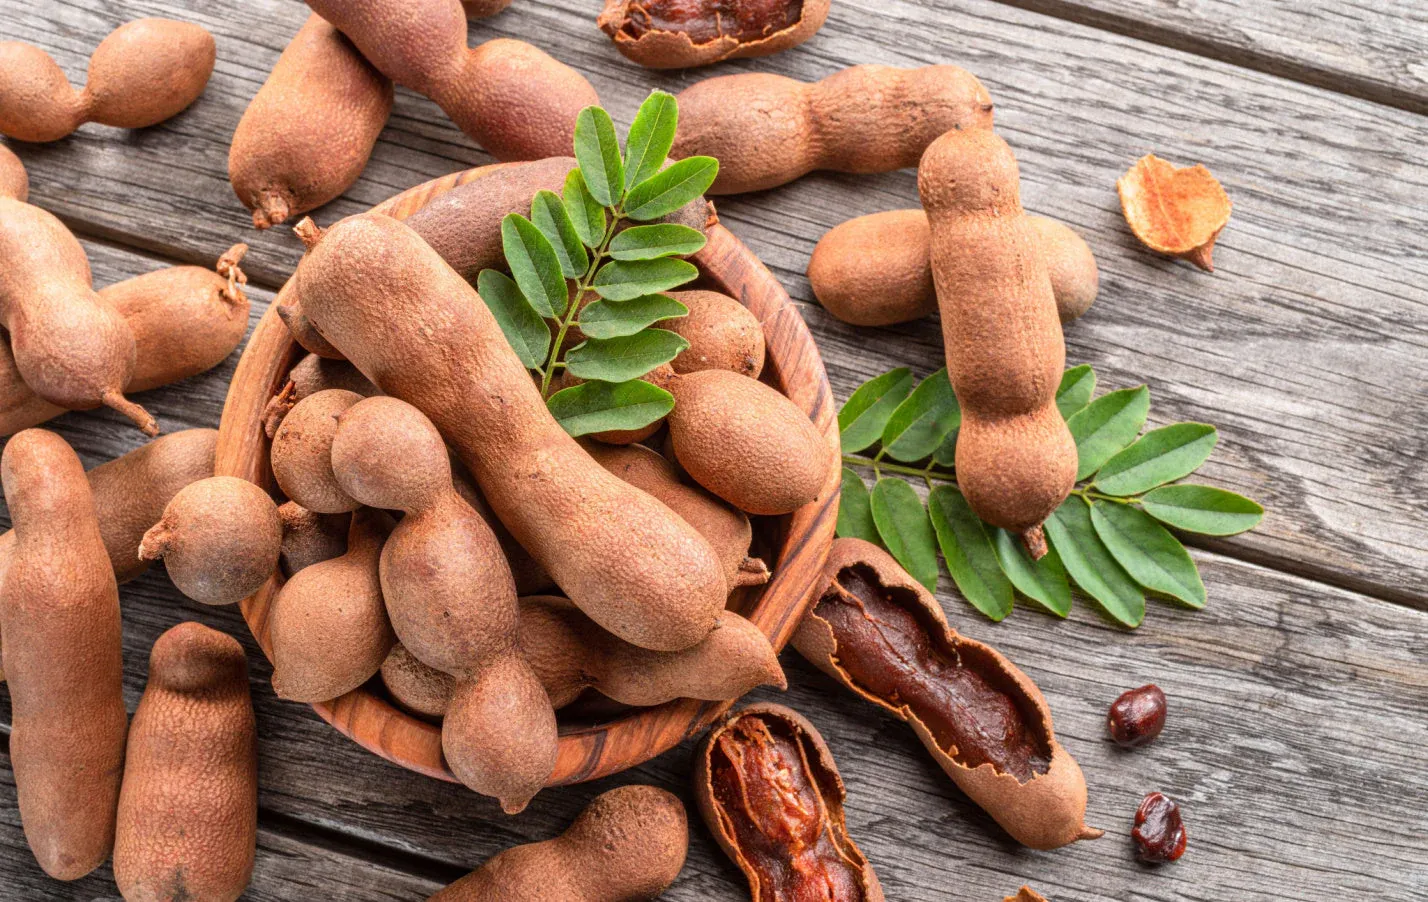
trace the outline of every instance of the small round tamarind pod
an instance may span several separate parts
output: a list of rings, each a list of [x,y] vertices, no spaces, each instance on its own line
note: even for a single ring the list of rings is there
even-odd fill
[[[1054,402],[1065,362],[1065,347],[1048,270],[1038,237],[1019,204],[1019,168],[1009,145],[992,131],[950,131],[930,146],[918,171],[919,192],[931,226],[931,259],[940,310],[948,373],[963,413],[956,454],[957,481],[970,506],[985,522],[1020,535],[1035,558],[1046,552],[1041,524],[1065,500],[1075,483],[1078,457],[1075,443]]]
[[[340,414],[362,400],[361,394],[343,389],[326,389],[311,395],[296,403],[282,420],[273,437],[270,456],[275,479],[283,493],[309,510],[319,513],[331,514],[349,512],[362,505],[345,491],[333,471],[331,452]]]
[[[456,686],[456,678],[423,663],[398,642],[392,649],[381,666],[380,672],[384,684],[398,707],[418,716],[434,719],[444,718]]]
[[[523,650],[557,709],[572,703],[585,689],[592,688],[619,703],[644,707],[658,705],[680,697],[707,700],[733,700],[764,684],[786,689],[786,680],[768,638],[751,622],[730,611],[723,611],[713,631],[695,647],[675,652],[655,652],[632,646],[603,630],[566,599],[547,596],[533,596],[520,599],[520,637]]]
[[[170,628],[155,642],[150,655],[149,678],[130,727],[118,809],[113,868],[118,889],[129,902],[173,902],[178,899],[235,902],[249,883],[255,857],[257,818],[257,773],[256,728],[244,651],[234,638],[193,621]]]
[[[375,67],[396,82],[434,100],[459,128],[500,161],[535,160],[568,153],[572,147],[575,119],[582,108],[600,103],[596,91],[582,75],[529,43],[502,37],[468,49],[466,14],[459,0],[374,0],[358,3],[347,0],[309,0],[308,6],[343,32]]]
[[[382,592],[393,629],[405,648],[421,662],[458,678],[443,726],[442,749],[454,774],[471,789],[497,798],[508,813],[521,811],[555,769],[557,738],[554,712],[541,683],[520,651],[515,588],[504,553],[487,522],[456,492],[446,446],[434,425],[416,407],[394,397],[378,396],[359,401],[340,415],[331,453],[332,468],[344,490],[363,504],[406,513],[383,547],[380,569]]]
[[[686,316],[665,321],[661,327],[684,337],[691,344],[670,362],[674,372],[681,375],[708,369],[723,369],[756,379],[762,371],[765,357],[765,341],[761,324],[749,309],[734,299],[718,292],[703,290],[669,292],[669,296],[685,305],[689,312]]]
[[[169,577],[187,597],[204,604],[221,605],[236,603],[257,591],[277,569],[282,539],[282,526],[275,503],[262,488],[242,478],[215,476],[192,483],[178,492],[165,508],[162,518],[144,534],[138,553],[142,560],[164,560]]]
[[[316,14],[312,14],[287,46],[265,82],[249,104],[234,133],[229,156],[229,179],[238,198],[252,211],[254,227],[264,229],[323,205],[341,195],[358,179],[389,116],[394,94],[392,83],[368,63],[345,36]]]
[[[705,370],[677,377],[669,388],[677,402],[667,418],[671,443],[678,462],[697,483],[742,511],[768,516],[788,513],[816,499],[837,459],[834,451],[803,411],[778,391],[754,379],[724,370]]]
[[[379,573],[380,552],[392,527],[391,517],[384,512],[363,508],[351,515],[346,551],[338,557],[315,563],[295,573],[280,589],[269,612],[268,628],[274,668],[271,684],[280,698],[307,703],[329,701],[356,689],[376,674],[396,641],[383,601]]]
[[[767,56],[801,44],[817,32],[827,18],[830,0],[765,0],[730,4],[721,0],[607,0],[596,24],[610,37],[619,51],[627,58],[648,68],[665,69],[707,65],[724,60]]]
[[[290,370],[287,381],[267,404],[264,411],[264,431],[270,439],[274,437],[281,422],[296,404],[321,391],[338,388],[365,397],[380,394],[379,390],[347,361],[330,359],[309,353]]]
[[[876,64],[848,67],[812,85],[769,73],[748,73],[711,78],[687,88],[678,95],[680,126],[671,155],[677,159],[695,155],[712,155],[720,161],[719,173],[709,194],[733,194],[767,189],[787,183],[817,169],[854,173],[886,172],[916,165],[926,147],[947,130],[986,130],[992,128],[992,99],[982,84],[966,70],[946,64],[905,70]]]
[[[827,311],[845,323],[862,326],[884,326],[907,322],[938,312],[930,258],[930,229],[925,211],[919,209],[889,211],[855,218],[833,228],[819,240],[810,258],[807,273],[814,294]],[[1098,269],[1090,248],[1070,227],[1045,217],[1027,216],[1028,221],[1037,232],[1050,275],[1060,321],[1064,325],[1082,316],[1094,301],[1098,291]]]
[[[22,202],[28,201],[29,182],[27,173],[20,159],[6,145],[0,144],[0,197],[9,197]]]
[[[136,345],[131,329],[113,305],[93,292],[87,256],[71,232],[56,217],[37,207],[0,196],[0,319],[8,334],[16,369],[35,394],[51,404],[75,411],[106,405],[126,415],[148,436],[159,432],[152,416],[122,394],[136,367]]]
[[[26,430],[9,439],[0,458],[0,478],[14,527],[14,545],[0,591],[0,619],[5,639],[3,655],[13,713],[9,747],[21,821],[30,847],[45,873],[59,880],[76,880],[105,862],[112,848],[127,724],[122,693],[121,627],[117,586],[99,528],[92,493],[77,455],[58,435],[42,430]]]
[[[288,501],[277,508],[283,532],[280,557],[285,574],[289,577],[311,565],[340,556],[346,551],[347,534],[350,528],[351,514],[321,514],[310,511],[293,501]]]
[[[633,902],[655,899],[675,881],[683,867],[688,849],[688,823],[683,804],[670,792],[648,785],[625,785],[598,795],[559,837],[509,848],[493,857],[481,867],[431,896],[427,902]]]

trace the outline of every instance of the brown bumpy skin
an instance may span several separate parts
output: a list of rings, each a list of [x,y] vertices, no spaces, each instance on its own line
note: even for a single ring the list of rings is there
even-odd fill
[[[21,820],[28,843],[41,867],[55,879],[74,881],[106,861],[112,848],[127,724],[122,693],[121,627],[117,586],[98,525],[92,493],[78,458],[60,436],[41,430],[25,430],[9,440],[0,459],[0,474],[16,537],[10,563],[0,587],[0,620],[5,638],[3,654],[13,712],[9,747]]]
[[[113,870],[119,890],[127,902],[235,902],[248,885],[254,863],[257,821],[257,772],[256,731],[244,650],[234,638],[191,621],[172,627],[155,642],[150,657],[149,678],[130,730],[118,811]]]
[[[434,719],[444,718],[456,686],[456,678],[423,663],[397,642],[382,664],[380,672],[384,684],[398,707],[418,716]]]
[[[562,835],[547,841],[512,847],[491,858],[482,867],[431,896],[427,902],[647,902],[656,898],[675,881],[684,865],[688,844],[688,823],[682,802],[670,793],[652,786],[628,785],[605,792],[593,800]]]
[[[938,311],[930,257],[930,229],[925,211],[917,209],[891,211],[858,217],[838,225],[821,238],[810,257],[807,274],[816,298],[832,315],[845,322],[861,326],[883,326],[912,321]],[[1093,254],[1083,239],[1067,226],[1042,216],[1027,216],[1028,221],[1037,233],[1050,275],[1060,321],[1064,325],[1082,316],[1094,301],[1098,291],[1098,270]]]
[[[785,677],[767,637],[749,621],[730,611],[722,612],[714,630],[698,646],[677,652],[653,652],[628,644],[604,631],[565,599],[545,595],[520,599],[520,637],[522,647],[556,709],[572,703],[585,689],[592,688],[622,704],[645,707],[681,698],[731,701],[764,684],[786,689]]]
[[[346,540],[351,520],[351,514],[320,514],[310,511],[293,501],[288,501],[277,508],[283,532],[280,559],[286,576],[290,577],[308,566],[341,556],[346,550]]]
[[[358,393],[341,389],[328,389],[316,393],[298,402],[282,420],[274,435],[271,448],[271,464],[278,487],[291,499],[314,512],[331,514],[349,512],[361,505],[343,490],[332,470],[331,445],[337,430],[338,415],[363,399]]]
[[[693,646],[709,632],[725,602],[726,590],[719,560],[707,542],[665,506],[606,472],[554,421],[533,382],[476,292],[410,229],[390,217],[367,214],[339,222],[307,253],[295,276],[305,312],[379,388],[416,406],[434,423],[472,473],[494,511],[520,542],[585,613],[626,641],[659,651]],[[430,338],[435,323],[442,324],[439,343]]]
[[[716,77],[698,83],[678,94],[680,125],[671,156],[711,155],[720,161],[719,173],[709,194],[733,194],[773,188],[820,169],[856,173],[885,172],[916,165],[926,147],[947,130],[987,130],[992,124],[992,101],[984,86],[968,72],[950,64],[904,70],[875,64],[850,67],[811,85],[767,72]]]
[[[145,534],[138,550],[141,560],[163,559],[170,579],[187,597],[208,605],[235,604],[258,590],[277,569],[282,539],[282,527],[275,503],[263,489],[241,477],[215,476],[194,483],[179,491],[165,508],[162,518]]]
[[[297,403],[318,392],[330,389],[342,389],[367,397],[380,393],[378,389],[347,361],[328,359],[309,353],[290,370],[287,381],[265,407],[264,416],[265,433],[270,439],[274,437],[281,422]]]
[[[107,405],[125,414],[148,435],[158,434],[154,419],[141,407],[122,394],[136,367],[136,346],[132,331],[113,305],[93,292],[88,259],[75,237],[57,218],[39,208],[0,196],[0,322],[8,332],[15,367],[35,394],[52,404],[76,411]]]
[[[1046,898],[1036,891],[1027,886],[1023,886],[1014,896],[1009,896],[1004,898],[1003,902],[1049,902]]]
[[[685,305],[689,312],[686,316],[662,322],[660,327],[677,333],[690,342],[690,346],[678,354],[671,363],[675,372],[681,375],[708,369],[723,369],[753,378],[760,376],[765,358],[765,341],[761,325],[751,311],[733,298],[714,291],[693,290],[669,293],[671,297]]]
[[[596,22],[625,57],[641,65],[656,69],[684,68],[711,64],[722,60],[768,56],[801,44],[817,32],[827,18],[830,0],[608,0]]]
[[[672,444],[679,463],[697,483],[740,509],[752,514],[771,515],[786,514],[816,499],[837,457],[805,413],[779,392],[756,380],[723,370],[706,370],[679,377],[670,388],[677,402],[667,419]]]
[[[994,649],[959,635],[948,626],[939,603],[883,550],[857,538],[837,539],[825,566],[823,587],[792,642],[805,658],[857,695],[906,721],[949,777],[1018,841],[1035,849],[1050,849],[1102,834],[1084,823],[1087,789],[1080,767],[1055,738],[1050,711],[1040,691],[1019,669]]]
[[[392,80],[434,100],[458,126],[498,160],[539,160],[572,151],[575,119],[582,108],[600,103],[596,92],[583,75],[530,44],[509,38],[498,38],[468,49],[466,15],[459,0],[375,0],[359,3],[348,0],[309,0],[308,6],[347,35],[369,61]]]
[[[28,175],[20,159],[6,146],[0,144],[0,197],[9,197],[23,202],[28,200],[29,188]]]
[[[756,704],[725,716],[707,735],[696,752],[693,788],[700,812],[719,845],[749,880],[752,899],[761,902],[883,902],[884,897],[873,869],[847,832],[843,806],[847,793],[825,741],[811,723],[789,708],[774,704]]]
[[[442,738],[444,755],[453,772],[471,789],[498,798],[508,813],[520,812],[554,770],[557,738],[554,712],[542,686],[520,652],[515,588],[504,553],[489,525],[455,490],[446,446],[436,428],[417,408],[393,396],[364,399],[341,414],[331,452],[332,468],[345,492],[366,505],[405,513],[383,548],[380,573],[383,597],[396,635],[417,660],[460,679],[447,712]]]
[[[238,198],[253,212],[253,225],[262,230],[327,203],[345,192],[360,176],[391,111],[394,91],[391,81],[374,69],[343,34],[314,13],[296,34],[243,115],[233,137],[229,158],[229,179]]]
[[[375,675],[396,641],[384,607],[379,580],[379,562],[382,546],[393,524],[386,513],[363,509],[353,514],[345,553],[339,557],[316,563],[292,575],[273,601],[268,624],[274,669],[272,682],[275,693],[284,699],[312,703],[331,700],[354,690]]]
[[[1076,482],[1077,447],[1054,402],[1065,362],[1065,348],[1047,265],[1038,237],[1020,205],[1018,166],[1009,145],[993,132],[949,131],[928,149],[919,168],[919,192],[931,226],[931,259],[940,309],[948,373],[963,413],[955,457],[959,486],[973,510],[987,523],[1021,535],[1035,558],[1046,552],[1041,524],[1065,499]]]

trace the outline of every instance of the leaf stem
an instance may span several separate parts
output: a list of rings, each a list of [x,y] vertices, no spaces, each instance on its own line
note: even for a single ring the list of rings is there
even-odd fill
[[[566,365],[558,359],[568,331],[578,320],[581,308],[581,301],[593,283],[593,279],[605,257],[618,225],[625,218],[622,206],[606,207],[610,221],[598,248],[593,249],[592,259],[585,273],[577,280],[573,296],[564,315],[561,320],[545,366],[541,373],[542,379],[540,389],[542,397],[548,399],[551,382],[555,370]]]
[[[888,462],[881,460],[881,455],[877,458],[870,458],[858,455],[842,455],[843,462],[853,466],[872,469],[877,475],[884,471],[929,480],[936,480],[956,484],[954,473],[936,469],[931,465],[925,468],[917,468]]]

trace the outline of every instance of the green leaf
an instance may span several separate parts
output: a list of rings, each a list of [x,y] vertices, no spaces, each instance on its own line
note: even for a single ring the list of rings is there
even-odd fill
[[[959,430],[953,429],[944,439],[932,455],[933,462],[940,467],[948,469],[954,468],[958,434]]]
[[[855,390],[840,410],[838,417],[843,453],[857,453],[879,440],[891,415],[913,389],[915,381],[909,368],[898,368],[868,381]]]
[[[1134,441],[1145,421],[1149,408],[1149,389],[1143,385],[1137,388],[1121,390],[1102,396],[1069,418],[1067,424],[1076,443],[1078,452],[1078,481],[1091,476],[1111,457]]]
[[[559,262],[562,273],[567,279],[576,279],[584,275],[589,265],[589,258],[582,240],[567,212],[560,197],[551,191],[543,190],[536,194],[532,206],[532,221],[550,242]]]
[[[1144,620],[1145,600],[1140,588],[1125,571],[1106,547],[1094,529],[1088,505],[1077,497],[1072,497],[1062,504],[1045,523],[1046,534],[1072,579],[1113,618],[1126,626],[1134,628]]]
[[[652,294],[621,302],[598,300],[585,307],[580,313],[579,328],[589,339],[608,339],[634,335],[657,321],[688,315],[687,307],[668,295]]]
[[[565,312],[568,299],[568,288],[555,250],[548,238],[529,220],[512,212],[503,218],[501,227],[504,253],[515,282],[537,313],[546,318],[557,318]]]
[[[1072,598],[1065,567],[1054,548],[1050,548],[1040,560],[1033,560],[1020,539],[1004,529],[992,529],[992,540],[1003,571],[1018,591],[1039,603],[1050,612],[1062,618],[1069,616]]]
[[[1264,508],[1249,498],[1219,488],[1190,484],[1183,484],[1157,488],[1146,494],[1140,501],[1146,513],[1171,526],[1190,532],[1220,536],[1234,535],[1254,528],[1262,521]]]
[[[639,378],[661,364],[670,361],[681,351],[689,346],[689,341],[674,332],[658,329],[646,329],[632,335],[606,339],[591,338],[566,353],[567,372],[581,379],[617,383]]]
[[[679,161],[634,185],[629,191],[624,204],[624,214],[633,220],[648,221],[669,215],[702,195],[712,184],[718,172],[718,161],[711,157],[693,156]]]
[[[669,93],[657,90],[652,92],[641,105],[628,133],[624,161],[625,176],[624,187],[626,191],[658,172],[671,150],[675,137],[678,119],[676,98]]]
[[[478,278],[478,293],[491,311],[507,340],[527,369],[540,369],[544,364],[550,347],[551,337],[549,326],[530,305],[516,283],[503,273],[489,269],[480,271]]]
[[[620,148],[613,122],[604,109],[592,106],[582,109],[577,117],[574,135],[575,155],[588,190],[592,197],[604,207],[615,207],[624,196],[624,176]]]
[[[670,290],[691,281],[698,276],[698,269],[688,261],[672,258],[662,258],[654,260],[614,261],[607,263],[596,273],[592,287],[602,298],[615,301],[627,301],[643,295],[654,294]]]
[[[961,413],[945,367],[922,381],[892,414],[884,428],[881,439],[886,454],[897,461],[910,462],[919,461],[933,454],[949,434],[961,424]]]
[[[972,606],[994,621],[1000,621],[1011,613],[1013,605],[1013,585],[1003,572],[996,553],[980,519],[974,514],[959,491],[951,486],[942,485],[932,489],[928,499],[928,512],[948,571],[956,585]]]
[[[684,256],[696,253],[704,247],[707,239],[704,234],[690,227],[672,223],[663,223],[628,228],[614,236],[609,246],[610,256],[617,260],[642,260],[670,256]]]
[[[1218,435],[1214,426],[1196,423],[1179,423],[1150,431],[1124,450],[1116,454],[1099,469],[1095,478],[1096,488],[1107,494],[1119,496],[1135,495],[1188,475],[1204,463],[1217,443]]]
[[[930,591],[935,591],[938,573],[936,537],[923,504],[910,485],[901,479],[883,477],[873,488],[870,501],[872,516],[883,544],[904,569]]]
[[[843,467],[839,510],[837,519],[836,534],[839,538],[855,537],[880,545],[881,541],[872,515],[870,495],[861,477],[849,467]]]
[[[603,242],[606,225],[606,212],[604,207],[590,195],[581,171],[576,167],[567,176],[563,191],[563,200],[567,213],[582,241],[589,248],[596,248]]]
[[[1181,542],[1143,511],[1116,502],[1094,502],[1091,509],[1091,518],[1097,534],[1116,559],[1131,577],[1148,589],[1173,597],[1196,609],[1203,608],[1206,602],[1206,591],[1195,564]]]
[[[674,398],[668,391],[641,380],[618,383],[588,382],[561,390],[550,397],[547,403],[551,414],[567,433],[576,437],[592,433],[614,430],[637,430],[667,415],[674,408]]]
[[[1083,364],[1066,370],[1056,394],[1056,402],[1063,419],[1069,419],[1072,415],[1086,406],[1092,398],[1096,384],[1096,376],[1091,366]]]

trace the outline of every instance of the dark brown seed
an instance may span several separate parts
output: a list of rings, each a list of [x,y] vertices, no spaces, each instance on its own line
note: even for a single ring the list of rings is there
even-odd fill
[[[1112,740],[1121,748],[1135,748],[1148,744],[1159,736],[1164,726],[1167,710],[1166,698],[1162,690],[1153,683],[1123,693],[1111,706],[1108,715],[1108,727]]]
[[[1135,815],[1135,826],[1131,834],[1137,845],[1137,856],[1142,861],[1156,863],[1175,861],[1182,856],[1186,848],[1187,836],[1178,805],[1162,793],[1152,792],[1145,797]]]

